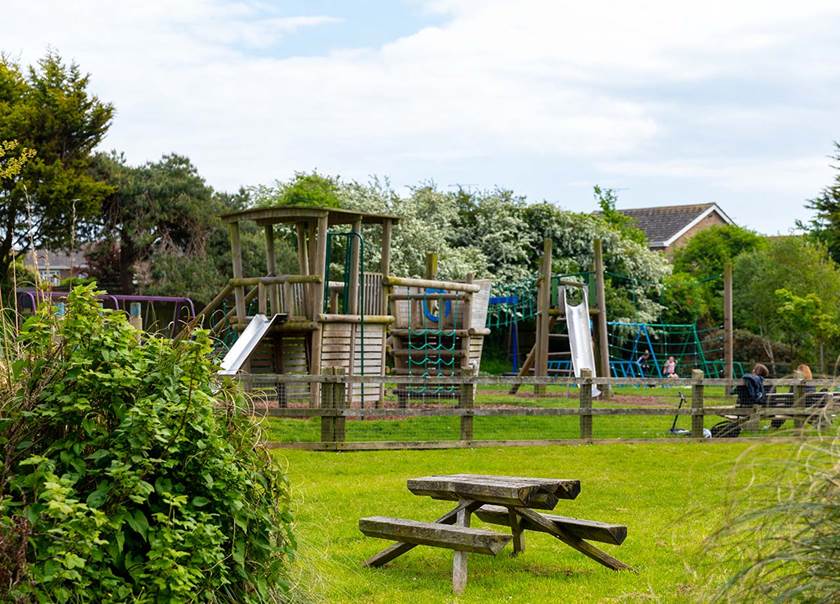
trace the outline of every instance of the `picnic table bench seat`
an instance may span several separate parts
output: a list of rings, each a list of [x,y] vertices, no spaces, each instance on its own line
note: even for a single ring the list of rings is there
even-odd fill
[[[623,543],[627,535],[627,526],[561,516],[552,514],[542,514],[543,518],[550,521],[554,526],[579,538],[618,545]],[[486,523],[504,526],[511,526],[511,520],[509,510],[503,506],[489,505],[484,505],[475,512],[477,517]],[[548,531],[541,525],[536,524],[526,518],[521,520],[521,529],[547,533]]]
[[[512,536],[494,531],[433,522],[423,522],[405,519],[379,516],[375,516],[360,519],[359,524],[360,531],[367,536],[398,541],[418,545],[428,545],[456,550],[495,556],[511,540]]]

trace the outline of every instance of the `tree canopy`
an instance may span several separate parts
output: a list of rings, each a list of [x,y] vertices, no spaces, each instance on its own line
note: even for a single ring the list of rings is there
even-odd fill
[[[0,141],[15,141],[25,153],[34,152],[13,176],[0,179],[0,274],[4,274],[12,261],[12,253],[36,247],[67,248],[83,237],[84,221],[97,215],[102,201],[110,192],[110,187],[90,172],[92,150],[101,142],[111,123],[114,108],[89,92],[90,78],[74,63],[66,65],[56,53],[50,52],[35,65],[25,70],[6,56],[0,57]]]
[[[806,208],[816,211],[814,216],[807,224],[797,220],[797,226],[809,233],[816,239],[826,245],[832,257],[836,262],[840,262],[840,164],[834,164],[836,172],[833,182],[823,188],[817,196],[806,203]],[[840,142],[835,142],[835,147],[832,159],[840,163]]]
[[[792,309],[808,307],[814,318],[840,306],[840,269],[829,255],[825,246],[804,237],[789,236],[770,239],[767,245],[739,256],[734,263],[734,279],[737,286],[734,300],[736,324],[771,340],[786,342],[795,347],[800,336],[825,341],[834,336],[825,332],[823,320],[815,320],[807,322],[807,334],[792,334]],[[813,348],[802,352],[810,362],[814,360],[816,352]],[[797,322],[797,330],[805,329]]]

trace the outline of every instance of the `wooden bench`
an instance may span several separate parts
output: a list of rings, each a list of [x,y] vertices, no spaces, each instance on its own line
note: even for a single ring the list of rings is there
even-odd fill
[[[360,532],[371,537],[394,540],[394,544],[374,555],[364,563],[369,567],[380,567],[421,544],[454,550],[452,583],[455,593],[462,593],[467,579],[467,553],[495,555],[512,540],[514,556],[524,551],[524,531],[531,530],[548,534],[611,570],[633,570],[628,565],[590,544],[589,540],[619,545],[626,539],[627,531],[625,526],[540,513],[536,509],[553,509],[561,499],[575,499],[580,492],[580,481],[570,479],[553,479],[463,474],[439,476],[430,476],[408,480],[407,486],[412,493],[437,499],[459,501],[457,506],[433,522],[422,522],[406,519],[377,516],[362,518],[359,522]],[[511,535],[488,530],[469,528],[472,513],[488,523],[510,527]]]
[[[551,522],[555,527],[579,538],[618,545],[623,543],[627,535],[627,526],[573,518],[550,514],[542,514],[542,517]],[[484,505],[474,513],[485,523],[511,527],[511,517],[509,511],[506,507],[493,505]],[[538,525],[527,519],[522,519],[520,529],[548,533],[544,526]]]
[[[360,519],[358,528],[366,536],[392,540],[417,545],[428,545],[461,551],[495,556],[512,538],[512,536],[488,530],[471,528],[440,523],[418,521],[389,517],[375,516]]]

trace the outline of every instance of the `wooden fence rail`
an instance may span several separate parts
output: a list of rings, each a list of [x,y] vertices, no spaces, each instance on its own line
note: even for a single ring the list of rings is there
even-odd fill
[[[539,377],[501,377],[468,375],[442,378],[419,378],[415,376],[363,376],[345,375],[342,369],[326,368],[321,376],[261,374],[241,376],[241,380],[251,385],[272,385],[294,383],[321,383],[324,391],[321,408],[257,408],[252,412],[256,415],[282,418],[321,418],[321,443],[271,443],[275,446],[329,450],[462,447],[467,446],[486,446],[488,442],[494,442],[500,445],[568,442],[567,439],[513,441],[474,441],[474,417],[548,417],[579,416],[579,436],[575,442],[593,442],[593,418],[599,416],[689,416],[691,420],[690,440],[703,439],[705,416],[720,416],[755,425],[761,419],[794,419],[795,435],[803,436],[806,421],[818,415],[829,415],[838,407],[830,393],[827,405],[806,407],[809,387],[832,387],[838,384],[832,380],[779,379],[765,381],[770,386],[793,386],[792,406],[706,406],[706,385],[732,386],[741,382],[737,380],[705,379],[701,370],[695,370],[691,379],[671,379],[593,378],[587,369],[578,378]],[[346,402],[346,389],[357,383],[411,385],[460,384],[461,394],[457,406],[442,406],[430,408],[349,408]],[[422,417],[458,417],[460,422],[458,440],[426,441],[347,442],[345,420],[350,419],[364,420],[418,418]],[[475,406],[476,386],[482,384],[509,385],[513,383],[578,386],[578,407],[538,407],[516,406],[493,407],[491,402]],[[671,406],[621,407],[593,407],[593,385],[621,386],[655,385],[686,386],[691,388],[690,406],[678,408]],[[613,439],[624,442],[628,439]]]

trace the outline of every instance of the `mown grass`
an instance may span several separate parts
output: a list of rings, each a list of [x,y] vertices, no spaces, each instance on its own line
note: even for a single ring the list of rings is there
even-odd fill
[[[708,559],[703,553],[703,540],[720,525],[728,504],[749,481],[770,479],[774,462],[790,457],[796,444],[681,442],[668,443],[348,453],[339,454],[284,450],[274,453],[289,468],[300,551],[292,570],[303,598],[315,602],[515,602],[519,603],[594,602],[685,602],[701,600],[730,569],[718,568],[708,577],[698,571]],[[385,515],[431,521],[452,505],[412,495],[404,486],[408,477],[460,472],[578,478],[583,484],[578,500],[558,503],[555,513],[627,524],[629,537],[621,547],[604,545],[604,549],[635,567],[639,574],[610,572],[545,534],[528,534],[525,555],[513,559],[508,548],[495,558],[472,555],[469,562],[469,583],[464,595],[455,599],[450,592],[451,551],[421,546],[381,569],[363,569],[362,562],[389,543],[365,537],[357,529],[358,518],[370,515]]]

